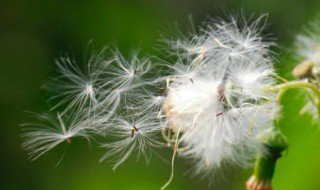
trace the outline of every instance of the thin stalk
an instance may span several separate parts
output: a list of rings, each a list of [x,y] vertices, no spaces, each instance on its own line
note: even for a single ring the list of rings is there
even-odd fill
[[[277,91],[281,90],[285,90],[297,88],[297,89],[302,88],[307,88],[313,91],[317,96],[318,100],[317,104],[319,104],[320,96],[320,90],[314,85],[310,83],[299,81],[293,81],[289,82],[281,84],[271,87],[271,90]]]
[[[174,163],[176,155],[178,150],[180,140],[179,142],[180,129],[182,128],[179,128],[177,132],[177,135],[175,141],[174,150],[171,163],[171,174],[169,179],[161,188],[161,190],[163,190],[167,188],[170,184],[173,178],[174,174]]]
[[[320,89],[316,86],[310,83],[301,81],[292,81],[290,82],[289,82],[277,85],[270,88],[271,90],[275,91],[279,91],[279,93],[277,97],[277,101],[281,102],[280,101],[285,92],[290,89],[308,89],[310,90],[316,95],[317,99],[318,100],[311,99],[312,103],[317,107],[319,118],[320,116]]]

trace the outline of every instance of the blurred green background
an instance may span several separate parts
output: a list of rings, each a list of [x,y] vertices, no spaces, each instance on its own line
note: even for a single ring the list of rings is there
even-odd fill
[[[269,26],[266,31],[276,38],[279,45],[275,50],[279,56],[278,71],[283,75],[290,78],[290,69],[294,66],[295,62],[286,50],[292,43],[293,36],[302,26],[315,17],[320,10],[320,2],[316,0],[267,0],[263,1],[251,0],[207,0],[117,0],[111,1],[93,0],[89,1],[79,0],[75,1],[61,0],[19,0],[1,0],[0,5],[0,156],[0,190],[148,190],[159,189],[166,181],[170,174],[170,166],[155,155],[147,167],[143,161],[135,162],[134,157],[127,161],[114,173],[108,163],[99,163],[98,161],[104,150],[94,147],[90,148],[86,142],[75,141],[69,146],[63,161],[56,169],[55,166],[62,154],[64,147],[60,147],[34,162],[28,162],[26,152],[21,150],[21,128],[19,124],[29,120],[23,110],[29,110],[39,112],[47,110],[46,95],[40,87],[54,72],[54,59],[69,51],[81,61],[84,56],[88,41],[93,40],[95,48],[100,48],[105,45],[116,45],[125,55],[135,48],[139,48],[150,54],[157,54],[155,46],[158,42],[161,32],[172,33],[176,32],[173,26],[176,21],[182,30],[186,29],[188,25],[188,15],[192,15],[196,26],[209,17],[224,16],[234,11],[238,12],[242,9],[245,15],[265,13],[269,14]],[[302,96],[297,96],[295,91],[291,91],[284,100],[285,105],[281,123],[282,129],[287,136],[290,146],[285,155],[279,160],[274,179],[274,190],[320,190],[319,172],[320,168],[320,129],[311,124],[308,116],[298,117]],[[168,190],[204,190],[208,189],[223,190],[245,190],[244,182],[250,176],[251,170],[235,170],[209,187],[208,182],[197,177],[192,178],[185,174],[190,167],[185,160],[178,159],[174,179]],[[160,153],[169,160],[171,155],[169,150],[164,150]]]

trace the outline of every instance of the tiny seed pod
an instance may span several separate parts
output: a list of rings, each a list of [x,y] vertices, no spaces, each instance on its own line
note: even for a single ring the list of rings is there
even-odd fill
[[[302,79],[302,78],[306,78],[310,76],[311,76],[313,66],[313,62],[310,60],[306,60],[296,66],[293,70],[292,74],[297,78]]]

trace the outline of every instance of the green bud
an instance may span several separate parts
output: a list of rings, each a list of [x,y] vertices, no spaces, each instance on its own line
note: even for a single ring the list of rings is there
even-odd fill
[[[271,190],[272,186],[271,181],[275,170],[276,162],[279,157],[281,157],[281,153],[288,147],[286,139],[279,129],[275,128],[266,131],[261,134],[260,137],[268,152],[264,155],[259,156],[256,160],[255,164],[254,173],[247,182],[246,185],[248,190]]]

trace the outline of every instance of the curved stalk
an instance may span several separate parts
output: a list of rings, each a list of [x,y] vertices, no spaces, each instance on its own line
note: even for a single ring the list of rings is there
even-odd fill
[[[316,101],[313,97],[311,100],[313,104],[317,107],[319,118],[320,116],[320,89],[316,86],[310,83],[301,81],[292,81],[290,82],[289,82],[277,85],[270,88],[271,90],[275,91],[279,91],[279,93],[277,97],[277,101],[281,102],[280,101],[285,92],[290,89],[308,89],[312,91],[316,96],[317,97]],[[309,96],[311,95],[309,94],[308,94]]]
[[[270,88],[271,90],[278,91],[291,89],[298,88],[296,89],[303,88],[307,88],[311,90],[317,95],[318,99],[317,105],[318,103],[319,105],[320,95],[320,90],[314,85],[313,84],[301,81],[291,81],[293,82],[289,82],[277,85]]]

